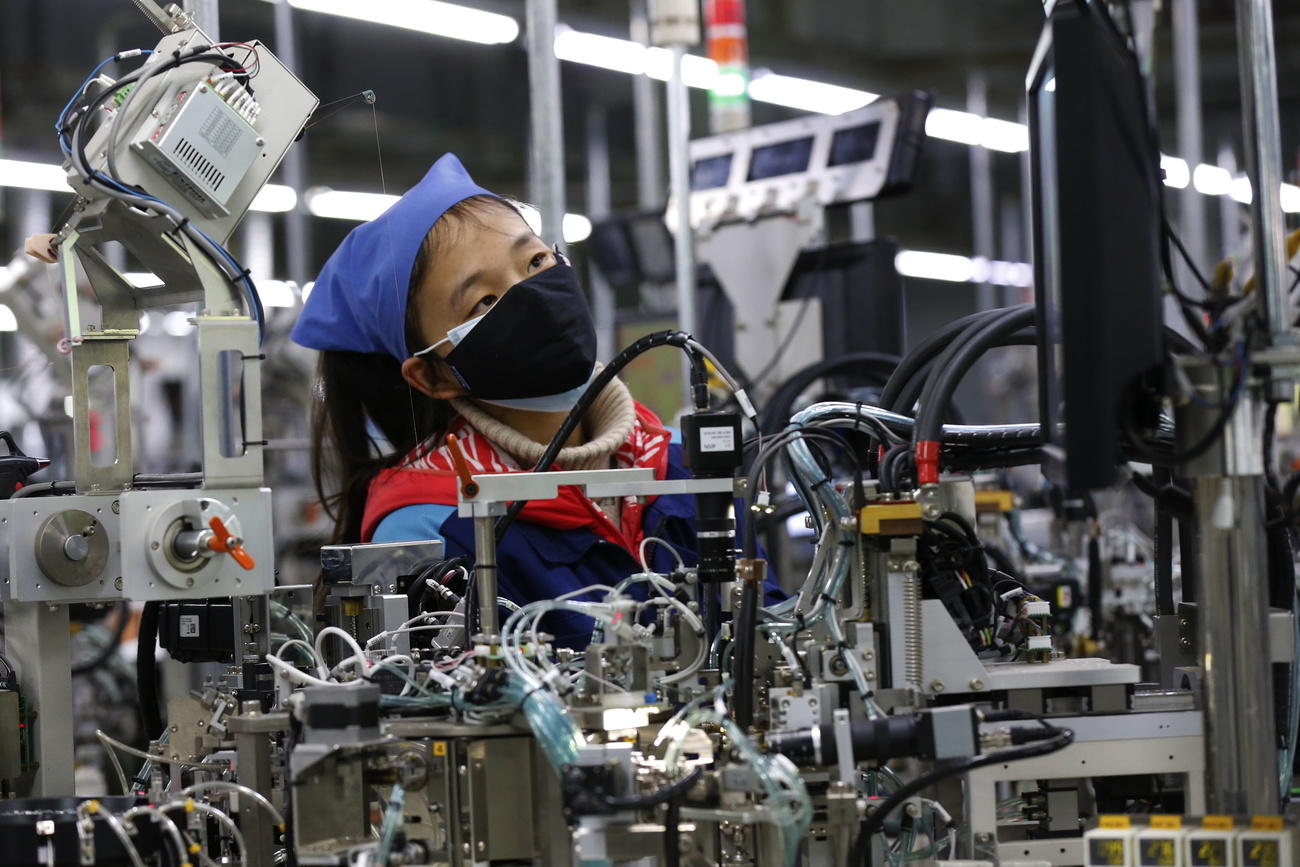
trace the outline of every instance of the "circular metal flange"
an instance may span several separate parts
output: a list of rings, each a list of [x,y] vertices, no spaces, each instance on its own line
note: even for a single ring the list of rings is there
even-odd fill
[[[216,499],[204,497],[180,500],[152,510],[154,514],[145,540],[147,557],[154,572],[165,583],[177,589],[187,590],[210,583],[217,583],[228,556],[223,554],[211,558],[202,556],[186,559],[177,552],[177,537],[181,532],[205,530],[211,517],[219,517],[233,535],[241,535],[239,520],[229,506]]]
[[[91,583],[101,575],[108,561],[111,545],[107,532],[101,522],[88,512],[73,509],[60,512],[47,518],[37,531],[34,548],[36,562],[44,575],[57,584],[68,587],[79,587]]]

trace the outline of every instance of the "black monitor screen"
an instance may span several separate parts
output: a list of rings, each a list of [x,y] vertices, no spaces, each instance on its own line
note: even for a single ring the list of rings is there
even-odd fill
[[[628,224],[629,234],[641,274],[645,279],[660,282],[672,279],[674,272],[674,257],[672,237],[659,214],[646,214],[632,219]]]
[[[1029,79],[1035,283],[1039,334],[1040,417],[1044,428],[1044,471],[1053,481],[1075,492],[1113,484],[1121,460],[1121,413],[1132,413],[1132,389],[1141,375],[1159,367],[1163,353],[1159,268],[1160,198],[1159,155],[1148,129],[1144,87],[1133,54],[1106,20],[1100,5],[1057,4],[1048,22]]]
[[[868,161],[874,157],[880,133],[881,124],[877,121],[837,131],[832,138],[828,167]]]
[[[733,155],[728,153],[717,156],[700,159],[693,164],[691,174],[691,189],[696,191],[717,188],[725,186],[729,179]]]
[[[788,141],[753,149],[748,175],[748,181],[756,181],[806,171],[809,167],[814,137],[810,137]]]

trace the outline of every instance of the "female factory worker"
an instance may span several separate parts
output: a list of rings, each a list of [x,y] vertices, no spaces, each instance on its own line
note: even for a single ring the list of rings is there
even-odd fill
[[[380,217],[353,230],[323,267],[291,337],[303,346],[321,350],[319,400],[313,421],[314,466],[318,488],[335,521],[335,542],[442,539],[446,556],[474,557],[472,521],[456,515],[458,479],[445,434],[452,433],[474,473],[527,471],[534,465],[595,372],[595,332],[581,286],[572,268],[533,233],[512,204],[476,185],[453,154],[441,157],[422,180]],[[518,603],[549,598],[592,584],[613,584],[637,570],[637,549],[647,535],[665,540],[690,564],[695,563],[694,502],[688,495],[592,501],[574,488],[562,488],[558,499],[529,502],[497,550],[500,593]],[[668,429],[615,378],[601,393],[555,463],[563,469],[650,467],[658,479],[689,477]],[[561,645],[584,646],[591,636],[588,618],[558,611],[543,622]],[[647,546],[651,568],[665,573],[675,567],[672,552],[654,543]],[[330,469],[336,485],[327,492]]]

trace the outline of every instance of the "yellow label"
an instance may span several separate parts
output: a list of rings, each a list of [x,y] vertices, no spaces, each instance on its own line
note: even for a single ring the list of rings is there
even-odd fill
[[[1254,816],[1251,820],[1251,829],[1257,831],[1283,831],[1283,820],[1281,816],[1262,815],[1264,816]]]
[[[975,491],[975,501],[978,512],[993,511],[1008,512],[1014,510],[1014,498],[1012,492],[1005,490]]]
[[[1208,815],[1202,818],[1201,827],[1207,830],[1230,831],[1234,829],[1234,821],[1232,816],[1224,815]]]
[[[447,754],[447,743],[444,741],[434,741],[432,745],[432,751],[434,756],[439,757],[445,757]]]
[[[1226,839],[1211,839],[1207,840],[1195,840],[1190,847],[1190,867],[1225,867],[1229,864],[1228,857],[1228,843]]]
[[[1281,847],[1279,841],[1271,839],[1265,840],[1245,839],[1243,843],[1242,852],[1242,867],[1284,867],[1281,863]]]
[[[1173,867],[1177,864],[1175,840],[1168,838],[1143,839],[1140,846],[1139,861],[1140,867]]]
[[[1123,867],[1129,863],[1127,840],[1120,838],[1108,838],[1090,837],[1088,841],[1088,849],[1087,854],[1089,864],[1098,865],[1105,865],[1105,867]]]
[[[1167,830],[1176,830],[1182,828],[1182,820],[1180,816],[1172,815],[1155,814],[1150,817],[1150,827],[1154,829]]]
[[[1129,829],[1131,825],[1130,817],[1126,815],[1100,815],[1098,822],[1098,827],[1106,829]]]

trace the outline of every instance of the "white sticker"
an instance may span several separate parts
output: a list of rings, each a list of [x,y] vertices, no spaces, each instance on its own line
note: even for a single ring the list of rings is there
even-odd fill
[[[730,427],[709,427],[700,429],[699,433],[700,441],[700,451],[705,452],[720,452],[735,451],[734,428]]]
[[[198,615],[181,615],[179,618],[179,633],[180,637],[191,638],[200,636],[200,619]]]

